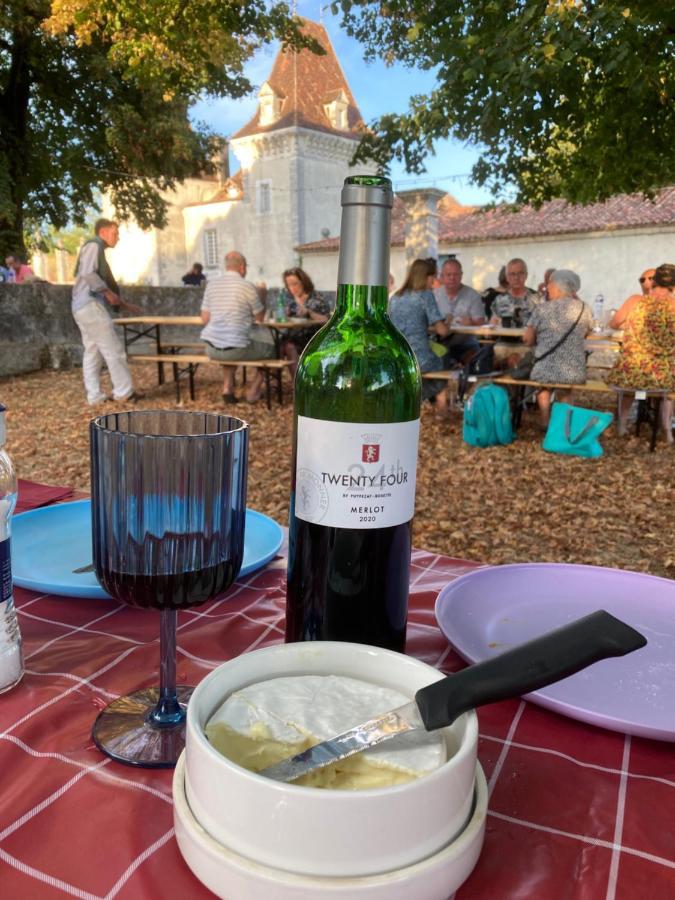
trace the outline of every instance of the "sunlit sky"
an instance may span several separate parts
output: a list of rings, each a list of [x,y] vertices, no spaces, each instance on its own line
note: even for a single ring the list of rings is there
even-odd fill
[[[385,113],[405,112],[410,95],[428,93],[435,86],[432,73],[407,69],[402,66],[387,67],[381,62],[365,64],[361,45],[340,29],[338,20],[327,8],[323,14],[323,21],[364,120],[368,122]],[[408,174],[400,163],[393,163],[391,173],[395,188],[408,188],[418,185],[435,186],[451,194],[462,204],[478,204],[488,202],[492,199],[488,191],[471,184],[467,176],[479,155],[475,147],[451,139],[437,143],[434,156],[429,156],[426,162],[427,173],[420,176]],[[275,45],[264,48],[247,65],[246,74],[254,86],[254,92],[248,97],[239,100],[225,99],[206,99],[193,107],[192,117],[209,125],[215,132],[226,136],[237,130],[253,116],[257,105],[257,90],[269,75],[279,46]],[[297,7],[299,15],[318,21],[320,14],[320,0],[299,0]]]

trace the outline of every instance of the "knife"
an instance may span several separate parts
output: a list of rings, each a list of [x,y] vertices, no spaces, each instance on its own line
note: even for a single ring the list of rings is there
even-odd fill
[[[459,715],[475,707],[528,693],[559,681],[605,658],[622,656],[644,647],[648,641],[642,634],[605,611],[599,610],[487,660],[450,675],[419,690],[413,701],[370,720],[261,771],[257,774],[282,782],[291,782],[306,774],[348,757],[409,731],[418,730],[432,731],[452,724]]]
[[[82,574],[92,572],[95,570],[95,565],[92,563],[72,570],[73,574]]]

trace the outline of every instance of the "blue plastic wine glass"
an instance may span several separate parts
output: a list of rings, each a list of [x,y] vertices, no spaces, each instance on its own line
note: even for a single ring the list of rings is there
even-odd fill
[[[92,732],[95,743],[107,756],[127,764],[148,767],[173,767],[184,746],[186,709],[193,687],[176,687],[176,611],[200,604],[225,592],[236,578],[243,560],[248,448],[248,425],[239,419],[216,414],[182,411],[134,411],[107,415],[92,420],[90,427],[93,538],[93,560],[99,584],[115,599],[136,606],[161,610],[160,643],[160,687],[146,688],[115,700],[98,715]]]

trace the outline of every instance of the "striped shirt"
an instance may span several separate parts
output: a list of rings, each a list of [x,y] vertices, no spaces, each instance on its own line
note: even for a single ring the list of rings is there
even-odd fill
[[[263,311],[264,307],[253,284],[242,278],[238,272],[226,271],[223,275],[208,279],[201,309],[210,313],[210,319],[201,333],[201,338],[219,349],[247,347],[251,340],[251,329],[256,315]]]

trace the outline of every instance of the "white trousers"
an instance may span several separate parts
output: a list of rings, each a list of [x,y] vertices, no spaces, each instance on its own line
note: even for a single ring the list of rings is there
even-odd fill
[[[100,374],[104,359],[113,384],[113,397],[117,400],[125,400],[133,391],[133,384],[123,345],[116,333],[112,320],[100,303],[93,301],[73,313],[81,333],[84,347],[83,362],[83,375],[88,404],[97,404],[107,397],[100,387]]]

